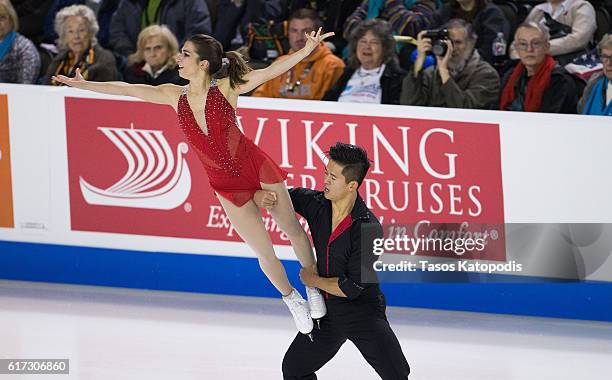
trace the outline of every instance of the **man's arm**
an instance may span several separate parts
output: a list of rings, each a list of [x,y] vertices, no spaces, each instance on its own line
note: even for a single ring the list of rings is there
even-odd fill
[[[382,227],[378,224],[362,224],[360,233],[353,234],[351,244],[351,251],[346,270],[344,274],[338,277],[324,278],[317,275],[312,268],[302,268],[300,272],[300,278],[305,285],[315,287],[337,296],[347,298],[351,300],[358,298],[366,287],[364,283],[368,283],[376,277],[371,275],[373,271],[373,264],[376,259],[373,253],[371,243],[374,238],[383,236]],[[366,233],[364,240],[365,246],[362,245],[362,234]]]
[[[303,284],[307,286],[318,288],[326,292],[334,295],[340,297],[346,298],[348,296],[344,292],[340,286],[340,277],[332,277],[328,278],[320,277],[312,267],[310,268],[302,268],[300,271],[300,278]]]
[[[425,71],[421,70],[415,78],[414,73],[409,73],[404,77],[400,94],[400,105],[426,106],[429,105],[429,95],[430,87],[429,83],[431,80],[432,74],[430,73],[431,69]]]
[[[429,102],[429,87],[427,84],[431,79],[430,68],[426,74],[423,69],[427,57],[427,53],[432,50],[432,41],[428,38],[424,38],[425,31],[420,31],[417,37],[417,57],[411,72],[404,77],[401,90],[399,103],[403,105],[428,106]]]

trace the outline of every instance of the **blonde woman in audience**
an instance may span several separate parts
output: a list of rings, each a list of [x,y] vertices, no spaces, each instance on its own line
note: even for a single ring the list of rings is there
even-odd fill
[[[128,57],[128,65],[124,71],[124,80],[129,83],[140,84],[157,85],[165,83],[172,83],[180,85],[186,85],[187,81],[181,79],[178,73],[176,62],[174,58],[178,52],[178,42],[176,38],[169,28],[163,25],[152,25],[142,30],[139,35],[137,45],[137,51]]]

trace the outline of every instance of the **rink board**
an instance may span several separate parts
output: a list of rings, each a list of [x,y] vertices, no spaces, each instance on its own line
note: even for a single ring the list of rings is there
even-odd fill
[[[258,268],[254,254],[232,234],[192,150],[185,149],[172,109],[117,97],[105,97],[81,91],[30,86],[1,85],[0,92],[6,95],[5,119],[0,126],[7,139],[0,140],[0,173],[3,189],[0,219],[0,278],[168,290],[261,296],[277,296]],[[419,220],[500,224],[507,223],[612,223],[610,144],[612,133],[609,118],[500,112],[241,98],[238,116],[244,131],[290,173],[289,186],[319,187],[324,165],[323,151],[337,139],[366,146],[374,163],[367,183],[361,195],[383,221],[412,222]],[[608,260],[587,277],[588,283],[552,284],[384,284],[390,305],[412,306],[602,320],[612,319],[612,264]],[[435,197],[401,207],[402,190],[415,194],[415,182],[427,190],[440,185],[440,213],[433,212]],[[298,271],[291,251],[276,230],[271,235],[294,283]],[[166,182],[155,185],[153,173]],[[150,198],[133,197],[152,190]]]

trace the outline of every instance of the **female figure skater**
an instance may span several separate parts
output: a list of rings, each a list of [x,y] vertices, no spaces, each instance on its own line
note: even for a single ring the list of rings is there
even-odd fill
[[[269,190],[277,194],[277,205],[271,212],[276,222],[290,240],[301,266],[305,268],[315,268],[314,256],[307,236],[297,219],[284,181],[287,175],[271,158],[262,151],[238,129],[235,110],[239,95],[251,91],[259,85],[284,73],[310,54],[319,44],[334,33],[322,34],[320,29],[307,35],[308,40],[304,48],[264,69],[251,71],[239,53],[231,51],[224,53],[221,44],[211,36],[196,35],[187,40],[176,59],[180,76],[190,82],[184,87],[171,84],[153,86],[120,82],[86,82],[77,69],[74,79],[64,76],[54,76],[53,80],[69,86],[107,94],[131,96],[155,103],[171,105],[177,113],[179,125],[199,157],[209,177],[209,181],[232,224],[239,235],[256,253],[261,269],[282,295],[294,318],[296,326],[301,333],[310,335],[313,328],[313,318],[318,320],[326,314],[325,302],[317,289],[307,287],[308,304],[290,284],[283,266],[274,253],[272,242],[265,228],[260,211],[252,199],[255,192],[260,189]]]

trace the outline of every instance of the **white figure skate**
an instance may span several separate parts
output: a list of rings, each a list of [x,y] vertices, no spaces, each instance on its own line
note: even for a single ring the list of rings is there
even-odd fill
[[[314,324],[309,310],[307,301],[302,298],[301,294],[297,290],[293,289],[289,295],[281,297],[288,307],[294,319],[295,324],[299,332],[308,336],[313,341],[312,331],[314,327]]]
[[[325,316],[327,312],[325,302],[323,297],[318,288],[310,287],[306,286],[306,289],[308,304],[310,310],[311,318],[315,320],[319,329],[320,329],[320,324],[319,320]]]

